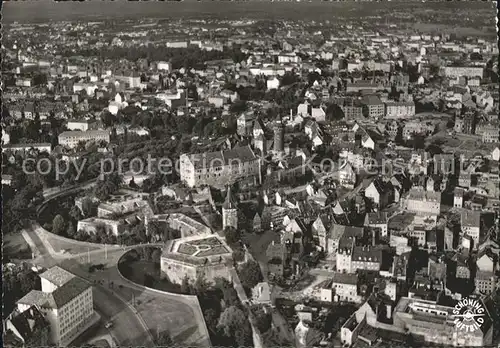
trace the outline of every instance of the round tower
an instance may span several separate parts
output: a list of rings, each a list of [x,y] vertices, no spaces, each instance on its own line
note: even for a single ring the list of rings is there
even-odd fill
[[[222,221],[223,229],[226,229],[228,227],[232,227],[236,229],[238,228],[238,215],[237,206],[231,193],[231,189],[229,186],[228,189],[225,201],[222,207]]]

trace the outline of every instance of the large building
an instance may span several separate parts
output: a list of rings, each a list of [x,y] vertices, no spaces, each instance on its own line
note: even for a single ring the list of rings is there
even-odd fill
[[[484,70],[482,67],[476,67],[470,66],[472,67],[462,66],[448,66],[450,67],[445,67],[444,72],[445,76],[448,77],[453,77],[455,78],[463,76],[468,77],[481,77],[482,79]]]
[[[98,143],[102,141],[109,143],[110,141],[110,132],[105,130],[92,130],[88,131],[67,131],[60,134],[58,138],[59,140],[59,144],[71,148],[75,147],[81,142],[85,143],[93,141],[93,142]]]
[[[413,298],[402,297],[396,306],[393,315],[394,326],[401,328],[413,335],[422,337],[427,342],[439,345],[454,346],[486,346],[491,345],[493,329],[491,318],[482,301],[478,299],[467,298],[466,301],[475,301],[473,307],[482,308],[481,313],[474,311],[474,313],[480,314],[484,322],[474,330],[467,330],[459,326],[456,321],[461,322],[459,317],[455,316],[458,303],[456,307],[440,305],[433,301],[429,301]],[[459,310],[457,314],[463,313]]]
[[[425,215],[439,215],[441,208],[441,192],[436,192],[426,191],[421,188],[412,188],[409,192],[408,196],[405,201],[405,206],[408,211],[414,212],[418,214]]]
[[[36,290],[31,291],[17,302],[17,310],[21,313],[29,309],[33,306],[36,306],[50,324],[50,342],[59,346],[67,346],[88,328],[98,320],[98,316],[93,309],[93,301],[91,284],[57,266],[55,266],[40,275],[42,291]]]
[[[162,276],[168,278],[171,282],[179,284],[186,278],[191,282],[195,282],[198,278],[202,278],[211,283],[215,282],[215,278],[221,278],[230,279],[230,273],[229,271],[232,266],[232,249],[225,242],[222,238],[217,235],[194,236],[168,241],[165,246],[161,258],[161,266]]]
[[[123,216],[135,212],[141,216],[149,216],[153,215],[153,211],[149,203],[145,198],[147,196],[137,195],[132,195],[127,194],[123,195],[115,195],[106,201],[100,203],[97,210],[97,216],[101,218],[111,217],[116,216]]]
[[[202,223],[184,214],[180,213],[173,213],[169,214],[161,214],[149,216],[145,216],[145,223],[146,233],[149,234],[151,225],[156,223],[161,225],[164,224],[169,228],[174,230],[179,231],[181,238],[198,235],[208,235],[212,233],[211,229]]]
[[[405,101],[401,102],[386,102],[386,110],[385,117],[388,119],[399,119],[410,118],[415,116],[415,103],[411,101]]]
[[[463,210],[461,212],[461,228],[463,233],[471,237],[473,241],[473,247],[477,249],[479,245],[480,240],[481,224],[481,214],[479,211]]]
[[[371,118],[378,119],[382,119],[385,115],[385,106],[378,96],[374,95],[368,95],[370,96],[365,96],[362,100],[363,105],[366,111],[366,115]]]
[[[230,150],[191,155],[183,154],[180,158],[180,179],[190,187],[205,185],[216,186],[221,186],[233,183],[241,178],[248,177],[257,177],[260,173],[260,168],[259,161],[249,146],[235,148]]]

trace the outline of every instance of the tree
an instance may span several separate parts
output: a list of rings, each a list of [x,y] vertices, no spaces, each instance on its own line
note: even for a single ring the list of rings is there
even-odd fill
[[[168,331],[164,331],[164,332],[159,333],[156,339],[156,347],[176,347],[175,343],[170,334]]]
[[[265,313],[264,310],[260,309],[255,313],[255,322],[257,323],[257,327],[261,333],[268,331],[271,327],[272,318],[270,313]]]
[[[105,127],[110,127],[114,125],[116,121],[116,117],[108,111],[104,111],[101,115],[101,120],[103,123]]]
[[[218,317],[217,312],[212,308],[210,308],[203,312],[205,321],[208,329],[214,334],[217,330],[217,325]]]
[[[216,287],[222,291],[224,303],[225,303],[225,307],[236,305],[240,303],[237,293],[232,284],[227,279],[223,278],[217,278],[216,281]]]
[[[87,217],[91,216],[92,214],[93,208],[93,204],[91,199],[90,198],[86,198],[82,200],[82,211],[84,216]]]
[[[192,287],[189,280],[188,276],[186,275],[183,279],[181,283],[181,288],[180,286],[181,292],[181,293],[186,294],[191,294],[192,292]]]
[[[71,220],[68,224],[67,231],[67,236],[73,238],[76,233],[76,230],[73,222]]]
[[[55,216],[52,223],[52,233],[59,235],[64,234],[64,233],[66,229],[66,223],[63,217],[59,214]]]
[[[240,235],[240,231],[232,227],[226,227],[224,230],[224,235],[228,244],[232,244],[236,243],[240,240],[241,236]]]
[[[236,346],[247,346],[251,344],[252,336],[252,331],[247,316],[244,311],[236,306],[230,306],[224,310],[219,319],[218,328],[222,330],[225,336],[233,338],[236,342]]]
[[[82,215],[80,210],[75,204],[71,209],[69,213],[69,217],[70,216],[72,220],[77,222],[82,219]]]
[[[344,118],[344,114],[341,108],[336,104],[331,104],[329,105],[328,105],[325,114],[326,112],[326,116],[327,120],[333,121],[334,120],[339,120],[343,118]]]
[[[261,282],[263,278],[261,272],[260,268],[258,263],[252,260],[250,260],[240,266],[239,271],[239,276],[243,286],[247,288],[252,288],[260,282]]]

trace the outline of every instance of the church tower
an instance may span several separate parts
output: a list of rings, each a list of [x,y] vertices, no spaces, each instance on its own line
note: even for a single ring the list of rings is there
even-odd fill
[[[226,229],[228,227],[232,227],[236,229],[238,228],[238,215],[237,206],[235,201],[231,193],[231,189],[229,185],[227,192],[226,198],[222,208],[222,220],[223,229]]]
[[[280,115],[279,121],[275,124],[273,128],[274,134],[274,144],[273,149],[276,154],[282,154],[284,151],[284,128],[281,117]]]

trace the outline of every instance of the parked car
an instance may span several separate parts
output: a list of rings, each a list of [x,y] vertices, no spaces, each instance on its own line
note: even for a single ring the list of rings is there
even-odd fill
[[[114,324],[110,321],[111,322],[107,322],[105,325],[105,328],[108,329],[112,327],[113,325]]]

